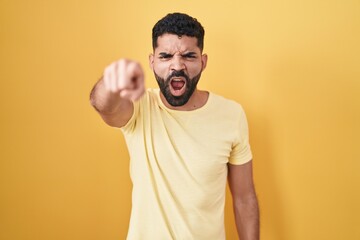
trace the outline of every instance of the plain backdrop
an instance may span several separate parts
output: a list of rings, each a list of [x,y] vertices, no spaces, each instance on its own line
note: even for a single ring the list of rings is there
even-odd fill
[[[209,55],[208,65],[200,80],[199,87],[238,101],[246,111],[250,128],[250,140],[254,157],[254,176],[261,210],[261,235],[263,240],[323,240],[360,239],[359,217],[360,211],[360,46],[360,2],[356,0],[240,1],[170,0],[166,1],[80,0],[47,1],[43,0],[0,0],[0,149],[0,240],[125,240],[131,208],[131,188],[128,153],[120,130],[107,127],[89,104],[89,92],[108,64],[122,57],[138,60],[145,69],[147,87],[157,87],[153,75],[148,66],[148,56],[151,52],[151,30],[156,21],[169,12],[185,12],[197,18],[205,28],[205,52]],[[227,189],[226,220],[227,239],[237,239],[229,192]]]

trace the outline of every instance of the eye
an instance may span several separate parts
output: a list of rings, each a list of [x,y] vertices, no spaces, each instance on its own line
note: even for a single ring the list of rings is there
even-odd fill
[[[164,60],[169,59],[173,56],[170,54],[161,54],[159,57],[159,59],[166,59]]]
[[[183,58],[190,59],[195,59],[196,57],[196,55],[192,53],[188,53],[190,54],[186,54],[182,55]]]

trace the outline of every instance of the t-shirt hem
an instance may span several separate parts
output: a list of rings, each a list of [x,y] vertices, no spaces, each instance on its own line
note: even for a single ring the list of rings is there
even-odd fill
[[[248,158],[245,158],[248,160],[242,161],[238,161],[235,159],[230,161],[230,159],[228,163],[234,165],[242,165],[247,163],[253,160],[253,158],[251,154]]]

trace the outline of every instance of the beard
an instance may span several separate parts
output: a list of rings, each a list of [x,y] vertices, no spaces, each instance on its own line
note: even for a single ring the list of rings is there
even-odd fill
[[[183,70],[179,71],[174,70],[166,79],[162,78],[154,72],[155,77],[159,86],[160,90],[169,104],[172,106],[176,107],[185,105],[189,100],[195,90],[197,86],[197,84],[201,76],[202,71],[197,75],[191,79],[185,73]],[[180,96],[173,96],[170,90],[170,85],[171,79],[174,77],[183,77],[185,80],[185,92]]]

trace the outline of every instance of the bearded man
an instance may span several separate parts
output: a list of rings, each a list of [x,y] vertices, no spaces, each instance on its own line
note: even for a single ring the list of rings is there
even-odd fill
[[[248,137],[248,127],[245,114],[240,104],[210,92],[198,89],[197,84],[207,63],[207,55],[203,53],[204,29],[196,19],[186,14],[174,13],[166,16],[156,23],[152,32],[153,53],[149,57],[149,63],[160,89],[145,89],[143,70],[137,62],[125,59],[118,60],[106,67],[103,75],[91,92],[91,103],[108,125],[122,129],[130,155],[130,172],[133,185],[131,216],[127,240],[221,240],[225,239],[224,215],[226,181],[228,180],[232,195],[237,229],[241,240],[259,240],[259,221],[258,204],[253,182],[252,169],[252,157]]]

